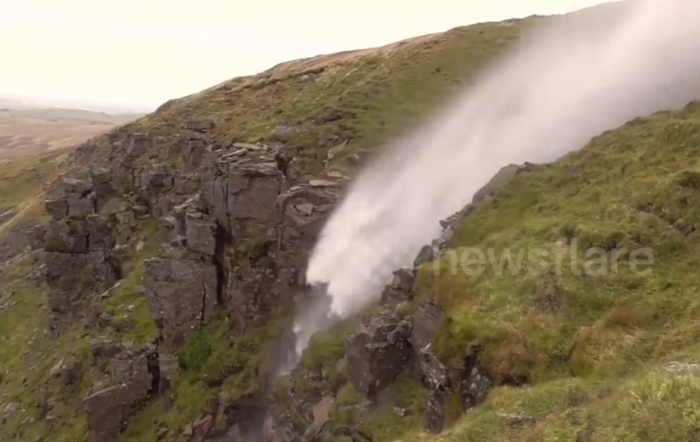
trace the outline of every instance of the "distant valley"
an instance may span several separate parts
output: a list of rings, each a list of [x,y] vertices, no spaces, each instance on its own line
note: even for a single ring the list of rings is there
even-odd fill
[[[3,100],[0,104],[0,159],[18,158],[24,156],[47,152],[79,144],[114,127],[136,119],[142,115],[128,113],[114,114],[89,110],[52,107],[43,108],[20,105]]]

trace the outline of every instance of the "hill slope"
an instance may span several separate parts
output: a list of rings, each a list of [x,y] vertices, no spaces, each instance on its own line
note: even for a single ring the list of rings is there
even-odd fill
[[[625,441],[679,441],[694,437],[698,430],[698,417],[692,404],[700,386],[695,365],[699,358],[696,293],[700,283],[691,270],[697,263],[699,213],[696,208],[700,192],[695,179],[700,174],[696,148],[700,142],[700,104],[691,104],[683,111],[638,120],[594,140],[586,148],[554,164],[521,173],[492,198],[482,203],[461,222],[451,243],[455,253],[465,253],[472,246],[484,252],[482,272],[451,271],[450,254],[442,259],[440,276],[435,277],[427,267],[419,286],[450,314],[436,341],[437,351],[445,362],[453,361],[470,345],[483,345],[482,365],[494,379],[525,378],[530,386],[496,388],[484,405],[468,415],[448,434],[436,440],[542,441],[547,440]],[[522,267],[516,264],[520,252]]]
[[[285,377],[275,378],[285,349],[293,348],[286,333],[295,304],[315,295],[303,282],[303,269],[320,227],[364,155],[425,117],[519,39],[522,31],[549,19],[533,18],[521,21],[480,24],[385,47],[282,64],[258,76],[235,79],[190,97],[166,103],[155,113],[83,144],[61,165],[67,180],[55,180],[46,197],[47,225],[37,226],[34,211],[5,229],[12,233],[0,249],[0,350],[0,439],[11,441],[229,441],[246,437],[286,442],[305,440],[355,442],[568,440],[589,441],[687,441],[698,435],[697,378],[681,374],[696,368],[677,364],[674,374],[663,369],[668,362],[694,363],[697,355],[693,265],[696,258],[700,164],[693,159],[700,134],[700,106],[638,120],[598,138],[582,150],[552,165],[511,168],[462,215],[436,272],[429,256],[419,268],[400,271],[378,307],[314,337],[299,366]],[[6,206],[13,206],[40,192],[28,177],[39,164],[51,164],[45,175],[56,174],[56,163],[5,163]],[[520,271],[469,273],[456,262],[471,246],[497,259],[526,251]],[[647,247],[655,260],[643,274],[628,266],[631,251]],[[601,259],[616,255],[620,262],[616,273],[601,271]],[[529,268],[531,250],[538,251],[535,271]],[[563,265],[556,267],[556,250],[561,251]],[[592,246],[599,255],[585,257]]]

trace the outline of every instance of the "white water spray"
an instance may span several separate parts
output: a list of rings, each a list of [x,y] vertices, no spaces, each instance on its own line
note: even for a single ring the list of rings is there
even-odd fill
[[[424,127],[394,145],[356,180],[345,200],[326,225],[309,262],[307,281],[327,284],[331,313],[343,317],[359,312],[376,301],[383,286],[390,281],[393,270],[410,265],[420,248],[440,234],[439,221],[460,210],[501,167],[509,163],[550,162],[567,153],[581,148],[593,137],[635,118],[661,110],[681,107],[700,95],[700,0],[630,0],[624,3],[558,18],[553,25],[522,41],[517,51],[485,75],[480,82]],[[307,315],[297,318],[297,353],[305,348],[311,335],[329,325],[324,310],[312,318]]]

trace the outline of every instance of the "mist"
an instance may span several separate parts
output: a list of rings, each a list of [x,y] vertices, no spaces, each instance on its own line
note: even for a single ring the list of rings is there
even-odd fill
[[[501,167],[511,163],[548,163],[583,147],[591,138],[639,116],[683,106],[700,96],[700,2],[689,0],[632,0],[551,19],[551,24],[523,37],[513,52],[490,68],[476,85],[457,98],[422,127],[384,149],[383,154],[357,178],[346,197],[327,222],[314,249],[308,265],[307,282],[326,285],[330,306],[297,319],[297,351],[303,351],[311,335],[329,325],[327,314],[344,317],[360,312],[378,300],[382,287],[391,280],[393,270],[410,266],[420,248],[440,234],[439,222],[463,208],[473,196]]]

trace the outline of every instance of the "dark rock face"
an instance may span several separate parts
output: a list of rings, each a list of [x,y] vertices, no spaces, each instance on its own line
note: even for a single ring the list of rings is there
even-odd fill
[[[80,313],[91,298],[109,289],[122,276],[124,255],[118,251],[127,245],[135,229],[135,218],[127,202],[112,198],[112,184],[103,170],[92,174],[92,181],[72,179],[62,180],[62,196],[46,200],[46,209],[53,218],[41,239],[45,251],[46,281],[49,287],[48,301],[51,315],[50,330],[54,336],[60,334],[63,323],[69,315]],[[106,198],[98,200],[98,194]]]
[[[45,201],[52,220],[47,229],[34,236],[44,248],[52,333],[59,334],[63,325],[95,297],[111,288],[129,272],[137,221],[150,216],[156,219],[164,245],[159,256],[146,262],[144,281],[145,295],[161,335],[156,348],[136,350],[112,343],[95,344],[93,355],[111,366],[111,385],[90,394],[83,402],[93,441],[113,441],[131,418],[153,395],[163,392],[178,373],[177,349],[212,318],[217,305],[227,311],[238,333],[267,324],[277,308],[292,305],[292,295],[305,286],[304,271],[320,230],[338,199],[346,178],[338,172],[314,179],[303,177],[281,147],[294,131],[280,125],[273,134],[280,144],[269,146],[235,143],[230,152],[216,144],[214,123],[195,119],[185,124],[181,135],[166,138],[119,130],[76,152],[75,158],[87,165],[100,155],[109,168],[96,168],[84,179],[68,179],[61,182],[61,193]],[[392,304],[404,305],[414,300],[415,269],[399,269],[381,295],[386,310],[361,327],[347,343],[346,357],[348,380],[362,396],[372,402],[404,370],[418,368],[429,391],[428,428],[432,433],[443,430],[446,396],[458,392],[466,409],[483,402],[493,384],[478,366],[478,352],[465,359],[461,373],[450,373],[435,355],[431,344],[445,313],[429,302],[407,317],[389,312]],[[280,403],[263,410],[257,405],[218,402],[216,410],[210,410],[185,428],[188,436],[199,438],[212,437],[214,422],[223,414],[228,432],[216,432],[217,440],[236,440],[294,442],[302,440],[300,429],[293,426]],[[298,408],[306,420],[318,424],[316,437],[346,437],[356,442],[370,439],[353,428],[331,428],[314,417],[313,406],[332,393],[322,369],[310,376],[314,394],[305,396]],[[444,255],[457,223],[473,209],[471,205],[441,223],[444,234],[423,249],[414,262],[416,267]],[[474,196],[473,204],[493,194],[502,181],[513,175],[509,168]],[[65,370],[65,385],[72,384],[77,372]],[[99,317],[104,324],[112,319]]]
[[[421,372],[430,391],[428,409],[428,430],[436,434],[442,431],[444,423],[446,394],[451,383],[446,368],[436,357],[432,349],[432,342],[437,328],[444,319],[444,313],[435,305],[431,303],[425,303],[416,313],[413,318],[413,331],[411,335],[411,340]]]
[[[407,321],[399,321],[394,318],[386,317],[376,317],[368,325],[361,328],[350,340],[346,355],[347,359],[349,380],[359,394],[371,400],[376,399],[378,393],[393,381],[407,364],[411,356],[411,347],[409,343],[411,332],[411,323]]]
[[[205,324],[211,319],[217,298],[216,289],[217,274],[214,264],[176,255],[166,258],[157,258],[147,261],[144,282],[147,298],[156,322],[161,328],[164,342],[178,346],[185,342],[201,325]]]
[[[415,273],[413,270],[405,269],[401,269],[394,272],[392,282],[386,286],[382,293],[381,300],[384,303],[391,301],[401,302],[413,300],[413,286],[415,279]]]
[[[152,369],[151,359],[157,358],[157,354],[151,349],[134,349],[128,346],[119,348],[119,353],[110,361],[111,377],[113,385],[95,392],[86,397],[83,402],[83,408],[87,417],[89,431],[91,440],[95,442],[109,442],[114,441],[127,424],[130,417],[134,415],[146,402],[154,390],[154,386],[158,380],[158,373]]]

